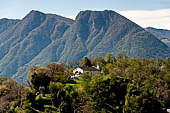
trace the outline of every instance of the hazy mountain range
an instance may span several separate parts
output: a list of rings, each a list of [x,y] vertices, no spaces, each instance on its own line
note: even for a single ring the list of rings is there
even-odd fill
[[[131,57],[152,57],[154,58],[158,56],[166,57],[170,57],[170,49],[167,45],[160,41],[154,33],[149,33],[151,32],[150,28],[144,29],[126,18],[113,11],[106,10],[104,11],[82,11],[77,15],[75,20],[70,19],[56,15],[52,14],[45,14],[41,12],[37,11],[32,11],[21,20],[0,19],[0,76],[9,76],[16,80],[21,81],[25,79],[27,72],[31,66],[35,65],[39,65],[43,66],[51,62],[66,62],[78,60],[82,59],[85,56],[91,57],[100,56],[104,56],[108,53],[115,55],[119,53],[123,53]]]
[[[162,29],[158,29],[150,27],[146,28],[146,30],[150,32],[154,35],[159,39],[169,46],[170,48],[170,30]]]

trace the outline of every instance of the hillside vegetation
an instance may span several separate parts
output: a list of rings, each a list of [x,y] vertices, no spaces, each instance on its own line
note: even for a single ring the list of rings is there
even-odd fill
[[[170,105],[170,59],[164,59],[160,57],[153,59],[145,58],[141,59],[135,58],[130,58],[124,55],[120,54],[116,57],[113,57],[112,54],[107,54],[105,58],[101,57],[90,59],[90,64],[87,58],[78,64],[82,66],[95,65],[99,64],[100,66],[101,74],[96,74],[96,75],[84,73],[78,78],[71,79],[72,74],[73,75],[71,66],[71,63],[68,65],[57,63],[51,63],[44,67],[37,66],[33,66],[29,71],[27,78],[27,86],[20,85],[15,82],[9,78],[8,79],[4,78],[1,79],[0,90],[0,112],[19,113],[83,113],[111,113],[109,112],[116,113],[162,113],[166,112],[161,108],[168,108]]]

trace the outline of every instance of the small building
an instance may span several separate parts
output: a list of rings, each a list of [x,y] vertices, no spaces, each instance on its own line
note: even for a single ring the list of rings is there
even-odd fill
[[[95,67],[94,66],[92,67],[78,67],[73,70],[74,76],[73,74],[72,78],[79,78],[82,73],[95,74],[100,73],[99,66]]]

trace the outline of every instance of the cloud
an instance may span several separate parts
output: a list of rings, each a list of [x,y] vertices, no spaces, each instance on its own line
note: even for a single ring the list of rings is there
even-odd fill
[[[68,18],[75,20],[75,15],[70,15],[72,16],[65,16]]]
[[[158,10],[134,10],[122,11],[118,11],[118,13],[122,15],[139,25],[145,28],[146,27],[153,27],[163,29],[169,29],[170,31],[170,9],[162,9]],[[71,15],[69,16],[65,16],[72,19],[75,19],[75,15]]]
[[[161,9],[159,10],[136,10],[122,11],[118,11],[118,13],[126,17],[139,25],[143,27],[152,27],[164,29],[169,29],[170,31],[170,9]]]

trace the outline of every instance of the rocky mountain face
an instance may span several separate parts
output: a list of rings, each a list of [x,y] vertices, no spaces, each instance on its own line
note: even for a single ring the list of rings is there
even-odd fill
[[[150,32],[159,39],[170,47],[170,30],[162,29],[160,29],[149,27],[145,29]]]
[[[13,76],[16,72],[20,71],[18,69],[35,59],[40,53],[57,39],[62,37],[62,36],[65,31],[73,22],[73,20],[69,19],[59,16],[50,14],[46,14],[36,11],[32,11],[22,19],[15,24],[11,25],[7,30],[0,34],[0,68],[0,75],[3,76]],[[41,62],[42,63],[47,60],[42,59]],[[22,75],[19,76],[23,76],[23,73]]]
[[[131,21],[124,17],[113,11],[105,10],[107,11],[90,11],[81,11],[77,16],[75,20],[70,19],[56,15],[50,14],[46,14],[36,11],[32,11],[21,20],[0,20],[0,76],[9,76],[18,81],[21,82],[26,78],[26,75],[29,68],[34,65],[39,65],[44,66],[51,62],[67,62],[72,61],[79,60],[85,56],[91,57],[100,56],[104,56],[108,53],[112,53],[114,55],[121,53],[125,53],[127,55],[131,57],[152,57],[154,58],[158,56],[166,57],[170,57],[170,48],[159,40],[152,34]]]
[[[3,18],[4,19],[0,19],[0,34],[4,32],[10,27],[14,25],[21,20],[15,20]]]

